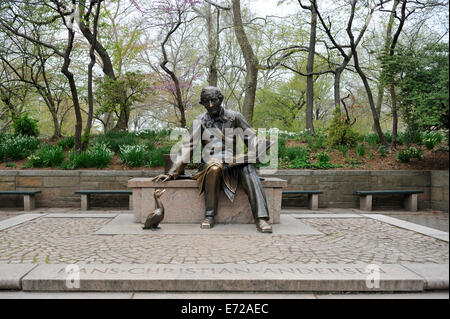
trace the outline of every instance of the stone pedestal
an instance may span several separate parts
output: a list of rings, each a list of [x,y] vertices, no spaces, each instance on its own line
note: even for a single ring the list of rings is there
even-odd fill
[[[155,205],[153,193],[155,188],[163,188],[167,191],[162,195],[161,199],[165,209],[165,216],[162,223],[172,223],[179,224],[200,223],[204,217],[205,209],[205,203],[204,194],[199,195],[199,191],[197,181],[193,180],[177,180],[157,183],[150,180],[152,178],[135,178],[128,181],[128,187],[132,189],[133,193],[133,210],[135,222],[144,223],[148,213],[154,209]],[[254,222],[248,198],[244,191],[239,186],[233,204],[221,190],[219,198],[218,212],[215,219],[216,223],[225,223],[246,224]],[[262,182],[265,192],[270,216],[271,216],[270,222],[275,224],[280,223],[280,219],[282,192],[283,187],[288,186],[285,180],[274,178],[265,178]]]
[[[372,195],[361,195],[360,198],[360,210],[367,211],[372,211]]]
[[[35,198],[34,194],[30,195],[24,195],[24,211],[30,211],[35,209]]]
[[[407,196],[405,196],[404,202],[404,206],[406,210],[410,211],[415,212],[418,210],[417,199],[417,194],[411,194]]]

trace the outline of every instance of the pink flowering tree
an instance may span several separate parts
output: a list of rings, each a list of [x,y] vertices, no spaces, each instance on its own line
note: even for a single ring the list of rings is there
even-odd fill
[[[160,45],[162,55],[162,59],[158,65],[163,71],[160,83],[153,85],[151,89],[167,92],[173,99],[181,127],[186,127],[186,117],[185,113],[188,96],[188,93],[192,87],[194,81],[199,77],[198,72],[198,66],[202,57],[201,56],[190,66],[186,70],[180,71],[176,69],[174,61],[170,61],[168,51],[169,41],[182,24],[188,23],[197,17],[192,14],[196,6],[203,2],[199,0],[155,0],[150,2],[134,0],[130,0],[137,9],[148,18],[147,21],[151,26],[159,29],[162,41]],[[157,67],[152,66],[155,71],[159,73]]]

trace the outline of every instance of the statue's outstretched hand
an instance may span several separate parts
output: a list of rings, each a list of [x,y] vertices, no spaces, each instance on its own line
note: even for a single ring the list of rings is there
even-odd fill
[[[173,176],[171,175],[162,174],[157,176],[153,178],[152,177],[152,181],[159,182],[165,182],[169,180],[173,179]]]

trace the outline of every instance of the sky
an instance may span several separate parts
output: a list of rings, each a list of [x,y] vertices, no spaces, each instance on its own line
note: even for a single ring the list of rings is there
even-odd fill
[[[277,7],[278,0],[250,0],[251,6],[254,11],[260,16],[273,15],[284,16],[292,13],[292,6],[296,4],[291,1],[285,1],[291,4],[284,4]]]

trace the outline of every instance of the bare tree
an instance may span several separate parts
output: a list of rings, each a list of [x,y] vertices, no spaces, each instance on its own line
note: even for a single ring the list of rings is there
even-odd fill
[[[104,0],[91,0],[89,8],[87,12],[84,16],[84,21],[87,21],[86,28],[90,29],[89,28],[90,14],[96,4],[93,25],[92,40],[89,52],[90,62],[88,66],[88,115],[86,123],[86,127],[84,133],[84,138],[82,147],[85,149],[88,147],[91,128],[93,120],[94,110],[93,82],[93,68],[96,62],[95,53],[94,55],[95,47],[97,42],[98,22],[100,13],[101,3]],[[84,1],[79,4],[84,6]],[[85,11],[83,7],[81,11]]]
[[[355,68],[360,77],[363,82],[367,95],[373,119],[374,126],[382,144],[387,146],[387,141],[381,129],[378,114],[377,114],[372,92],[369,84],[368,79],[365,73],[360,66],[358,53],[356,49],[356,44],[352,29],[355,13],[356,7],[358,0],[352,0],[351,7],[350,18],[349,18],[346,31],[350,40],[350,47],[353,55],[354,65]],[[376,6],[369,7],[369,13],[367,19],[372,16]]]
[[[306,109],[306,127],[310,132],[314,133],[313,117],[314,97],[314,81],[313,77],[315,52],[316,42],[317,20],[317,10],[316,12],[317,5],[316,0],[310,0],[310,4],[309,6],[302,4],[302,0],[297,0],[302,8],[310,11],[311,15],[309,45],[307,63],[306,69],[307,75]]]
[[[0,17],[0,26],[3,30],[8,31],[17,36],[27,40],[33,43],[51,49],[58,56],[63,59],[63,63],[61,71],[67,79],[70,87],[76,120],[75,129],[75,148],[80,151],[81,149],[82,119],[77,87],[75,81],[74,74],[69,70],[75,35],[74,24],[77,5],[76,0],[72,0],[67,2],[63,2],[56,0],[52,0],[42,4],[43,8],[49,9],[54,15],[48,17],[43,17],[42,21],[36,22],[39,24],[48,24],[60,19],[67,32],[67,37],[65,46],[62,51],[54,44],[45,42],[25,33],[23,29],[24,24],[30,22],[30,18],[22,14],[20,4],[16,5],[13,1],[8,1],[10,6],[6,7],[10,19],[6,20],[4,16]]]

